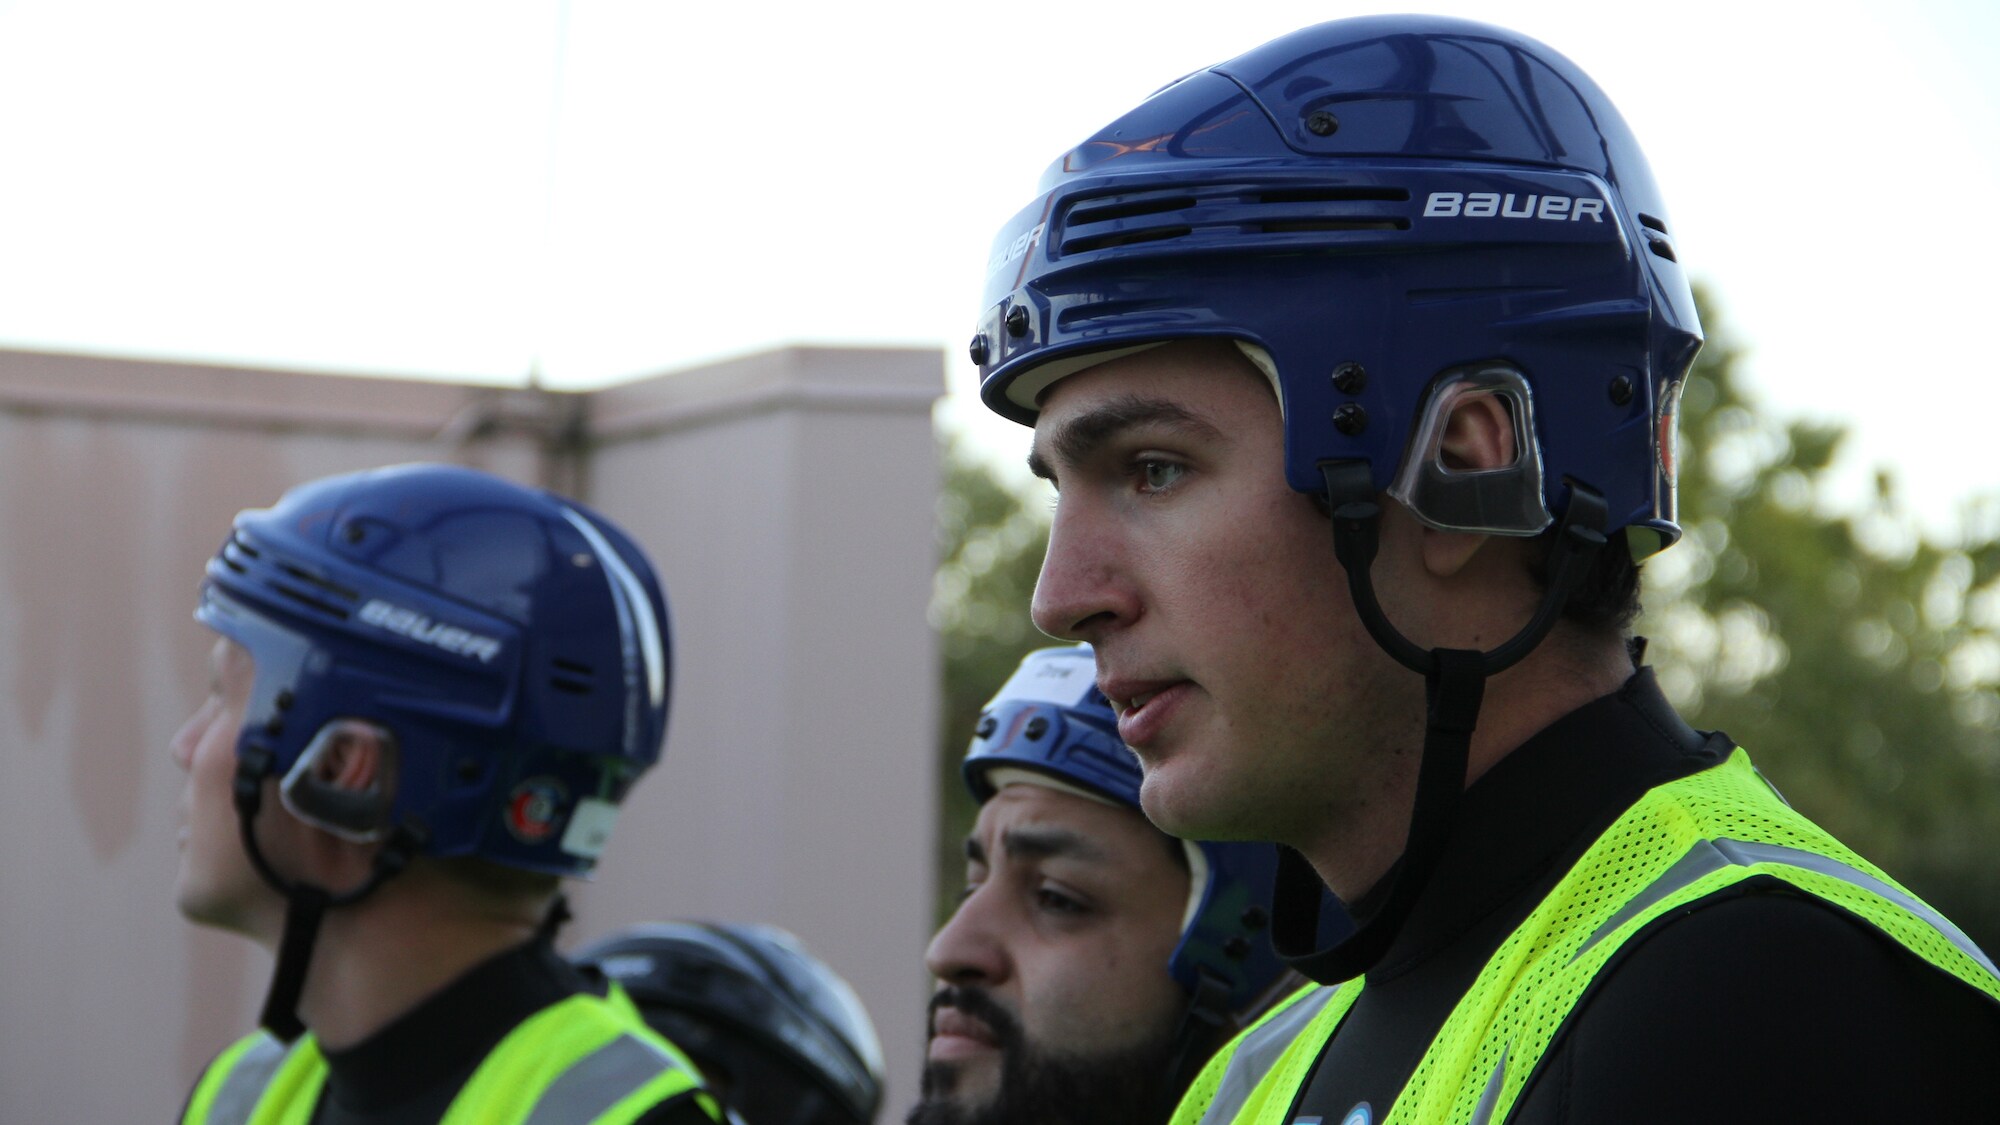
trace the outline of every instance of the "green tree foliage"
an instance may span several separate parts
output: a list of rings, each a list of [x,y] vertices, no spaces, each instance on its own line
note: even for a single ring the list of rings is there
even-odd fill
[[[1683,396],[1681,518],[1686,537],[1645,567],[1646,613],[1639,625],[1669,693],[1698,726],[1730,733],[1796,806],[1950,916],[1987,949],[2000,949],[2000,600],[2000,496],[1970,502],[1955,542],[1921,534],[1886,471],[1878,472],[1875,501],[1863,511],[1840,511],[1830,496],[1835,458],[1847,431],[1841,425],[1775,420],[1759,408],[1734,375],[1738,353],[1710,302],[1704,302],[1709,339]]]
[[[944,702],[938,746],[941,819],[937,864],[939,921],[947,915],[963,882],[963,842],[977,812],[961,781],[959,767],[981,709],[1027,652],[1057,643],[1035,629],[1029,617],[1030,602],[1048,538],[1048,506],[1008,487],[991,467],[954,439],[942,445],[946,481],[939,502],[937,527],[939,562],[929,616],[940,637],[944,663]]]
[[[1866,511],[1840,510],[1829,496],[1843,426],[1776,419],[1761,409],[1734,374],[1738,355],[1711,302],[1703,301],[1710,340],[1688,381],[1682,401],[1682,542],[1645,566],[1646,611],[1638,626],[1669,693],[1698,727],[1728,731],[1799,808],[1953,918],[1987,949],[2000,950],[2000,549],[2000,495],[1969,504],[1958,540],[1944,543],[1921,534],[1885,472]],[[975,812],[957,769],[980,708],[1028,650],[1054,643],[1033,628],[1027,612],[1047,533],[1047,507],[1008,488],[989,466],[949,442],[938,527],[940,558],[930,615],[943,640],[945,697],[939,743],[943,806],[939,859],[940,918],[962,883],[961,843]]]

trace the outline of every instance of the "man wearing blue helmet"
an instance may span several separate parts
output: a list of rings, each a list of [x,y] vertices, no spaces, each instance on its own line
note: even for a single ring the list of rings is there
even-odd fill
[[[697,1070],[644,1022],[623,991],[585,978],[553,952],[550,939],[565,915],[556,882],[592,870],[629,786],[659,757],[666,716],[669,649],[664,595],[645,556],[621,530],[581,505],[466,468],[416,465],[317,480],[288,492],[273,508],[242,512],[207,572],[196,617],[216,632],[209,696],[172,741],[175,759],[187,773],[177,904],[191,921],[241,933],[273,948],[277,960],[259,1031],[222,1052],[198,1082],[181,1117],[189,1125],[328,1125],[435,1122],[700,1123],[719,1119]]]
[[[1266,903],[1277,856],[1267,845],[1185,844],[1160,834],[1138,813],[1139,766],[1115,734],[1115,716],[1094,686],[1091,650],[1080,645],[1031,653],[983,712],[964,764],[964,778],[982,809],[967,846],[967,889],[954,915],[934,938],[926,960],[937,981],[922,1099],[909,1118],[911,1125],[1158,1125],[1201,1062],[1277,987],[1282,969],[1268,943]]]
[[[1174,835],[1284,843],[1272,932],[1293,966],[1330,987],[1303,994],[1224,1050],[1190,1089],[1179,1122],[1989,1120],[2000,1086],[2000,973],[1952,924],[1783,803],[1725,736],[1694,731],[1672,711],[1629,637],[1641,561],[1675,541],[1675,418],[1681,382],[1701,339],[1670,226],[1636,141],[1591,79],[1546,46],[1496,27],[1436,17],[1383,16],[1310,27],[1176,82],[1056,161],[1038,198],[999,234],[972,353],[989,407],[1035,428],[1031,465],[1058,488],[1051,538],[1033,609],[1043,631],[1090,642],[1121,735],[1144,762],[1144,811]],[[1322,883],[1352,907],[1359,928],[1341,941],[1314,940],[1309,897]]]

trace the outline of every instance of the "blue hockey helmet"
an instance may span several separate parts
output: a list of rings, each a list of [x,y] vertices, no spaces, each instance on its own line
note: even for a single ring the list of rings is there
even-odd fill
[[[1180,337],[1233,339],[1276,387],[1284,416],[1286,477],[1302,493],[1323,491],[1323,463],[1365,464],[1374,492],[1388,491],[1428,524],[1447,529],[1533,536],[1566,507],[1566,483],[1590,489],[1606,501],[1605,534],[1623,529],[1637,559],[1676,540],[1674,435],[1680,383],[1701,341],[1695,309],[1657,190],[1640,148],[1602,90],[1570,61],[1535,40],[1485,24],[1433,16],[1369,16],[1311,26],[1173,83],[1053,163],[1038,198],[1001,230],[988,265],[984,314],[971,346],[987,405],[1004,416],[1031,424],[1043,389],[1081,367]],[[1455,474],[1436,455],[1443,417],[1462,395],[1502,395],[1515,421],[1520,459],[1507,469]]]
[[[538,872],[581,875],[594,866],[628,786],[660,757],[668,706],[669,638],[665,599],[651,566],[636,544],[608,520],[578,503],[471,469],[447,465],[409,465],[325,478],[295,487],[270,508],[243,511],[206,571],[197,618],[251,652],[256,674],[237,750],[241,769],[280,780],[286,805],[305,820],[354,839],[378,839],[397,829],[413,838],[420,855],[471,857]],[[397,758],[393,786],[371,801],[316,792],[305,779],[315,749],[344,722],[367,722],[386,734]]]
[[[982,804],[1009,782],[1009,771],[1045,778],[1139,812],[1142,772],[1138,760],[1117,736],[1115,711],[1095,686],[1094,651],[1086,644],[1031,652],[983,711],[962,767],[965,783]],[[1183,841],[1190,868],[1190,894],[1180,937],[1167,966],[1169,974],[1189,993],[1199,995],[1204,979],[1226,992],[1225,1011],[1243,1011],[1266,992],[1284,970],[1265,933],[1278,853],[1273,844]]]
[[[650,1025],[693,1058],[720,1098],[747,1125],[866,1125],[874,1119],[883,1097],[884,1061],[874,1025],[851,986],[787,931],[768,925],[676,922],[633,926],[578,951],[574,960],[602,972],[629,992]]]

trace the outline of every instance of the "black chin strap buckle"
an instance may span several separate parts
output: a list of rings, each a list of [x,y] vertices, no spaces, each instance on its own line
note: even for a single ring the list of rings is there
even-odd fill
[[[254,817],[260,807],[263,781],[271,775],[275,756],[271,749],[261,744],[251,743],[239,748],[237,765],[232,782],[233,805],[241,818]]]

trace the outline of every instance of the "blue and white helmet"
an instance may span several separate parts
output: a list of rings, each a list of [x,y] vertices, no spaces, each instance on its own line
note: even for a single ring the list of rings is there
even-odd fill
[[[965,783],[982,804],[1009,783],[1025,780],[1072,790],[1140,812],[1141,768],[1135,756],[1117,737],[1115,712],[1095,685],[1094,653],[1088,644],[1031,652],[983,711],[962,767]],[[1268,939],[1269,907],[1277,861],[1276,847],[1268,844],[1182,841],[1190,870],[1190,893],[1179,940],[1169,960],[1168,973],[1191,994],[1198,994],[1203,977],[1227,990],[1226,1010],[1242,1011],[1267,990],[1285,970]]]
[[[208,565],[197,618],[251,652],[256,676],[237,750],[253,776],[275,777],[295,815],[358,840],[406,830],[422,855],[471,857],[538,872],[581,875],[593,867],[628,787],[660,757],[667,716],[670,649],[665,597],[649,561],[626,534],[584,505],[475,470],[451,465],[409,465],[320,479],[291,489],[273,507],[240,512],[228,540]],[[388,735],[398,760],[393,789],[375,801],[331,799],[299,783],[324,733],[347,721],[368,722]]]
[[[1435,16],[1367,16],[1308,27],[1169,85],[1052,164],[1036,199],[1000,230],[988,265],[983,314],[970,348],[990,409],[1032,424],[1042,391],[1074,370],[1178,338],[1231,339],[1274,383],[1284,416],[1286,477],[1299,492],[1322,492],[1324,464],[1365,465],[1366,495],[1387,491],[1433,527],[1534,536],[1566,509],[1572,485],[1604,498],[1606,535],[1622,530],[1636,559],[1676,540],[1674,440],[1679,387],[1701,341],[1690,286],[1678,261],[1663,204],[1639,146],[1603,91],[1573,63],[1539,42],[1495,26]],[[1443,417],[1464,395],[1501,395],[1515,420],[1519,460],[1505,469],[1453,473],[1436,454]]]

